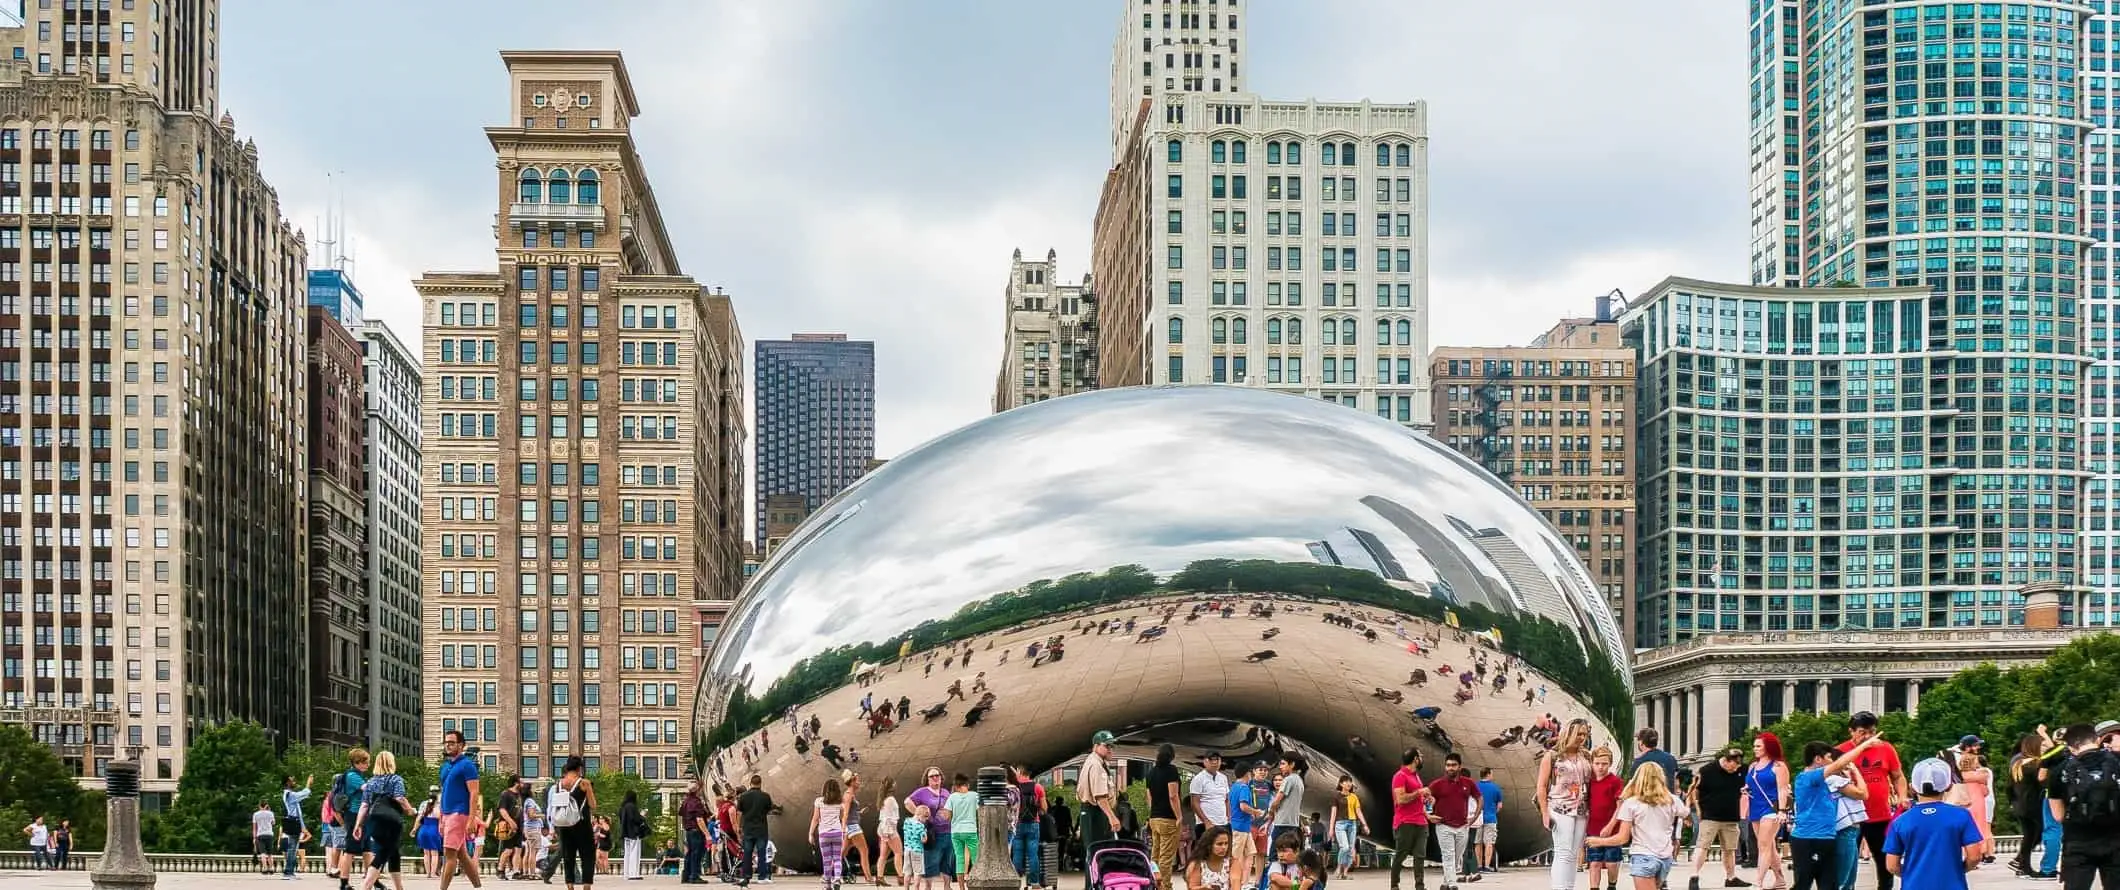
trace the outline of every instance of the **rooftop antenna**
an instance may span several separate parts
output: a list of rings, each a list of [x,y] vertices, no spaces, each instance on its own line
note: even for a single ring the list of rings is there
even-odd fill
[[[337,197],[336,172],[327,173],[327,180],[330,184],[328,191],[325,218],[321,226],[322,236],[318,243],[321,249],[322,261],[317,268],[330,269],[338,269],[338,235],[336,229],[339,221],[336,209]]]

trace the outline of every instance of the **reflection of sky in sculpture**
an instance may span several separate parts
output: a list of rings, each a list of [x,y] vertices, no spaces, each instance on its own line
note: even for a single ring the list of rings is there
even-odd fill
[[[716,649],[709,669],[723,676],[749,666],[756,693],[805,656],[840,645],[884,640],[978,600],[1037,581],[1135,563],[1164,576],[1200,559],[1266,559],[1315,563],[1309,544],[1328,540],[1350,566],[1375,572],[1374,560],[1347,552],[1350,528],[1372,534],[1421,586],[1440,576],[1424,548],[1447,540],[1455,559],[1519,605],[1537,607],[1448,516],[1477,532],[1496,528],[1575,608],[1546,616],[1571,628],[1591,620],[1591,633],[1607,652],[1622,652],[1616,627],[1570,547],[1511,491],[1449,448],[1391,422],[1323,401],[1236,387],[1153,387],[1094,392],[1027,406],[981,420],[892,461],[821,509],[786,542],[748,587]],[[1363,499],[1389,500],[1427,519],[1436,531],[1418,544]],[[1468,578],[1445,578],[1461,595],[1480,586]]]

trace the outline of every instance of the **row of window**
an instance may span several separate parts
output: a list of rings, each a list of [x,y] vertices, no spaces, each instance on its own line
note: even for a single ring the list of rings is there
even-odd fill
[[[1244,346],[1248,341],[1248,318],[1217,316],[1210,320],[1210,339],[1215,344],[1231,343]],[[1375,346],[1413,346],[1410,319],[1377,319]],[[1350,318],[1335,319],[1328,317],[1320,325],[1323,345],[1357,345],[1357,320]],[[1283,343],[1298,344],[1302,342],[1302,318],[1267,318],[1267,342],[1271,344]],[[1172,316],[1168,321],[1167,336],[1169,344],[1184,343],[1184,319]]]
[[[563,168],[555,168],[545,173],[536,168],[525,168],[518,176],[518,203],[531,203],[596,205],[600,200],[600,179],[595,170],[584,168],[571,174]]]
[[[1212,245],[1210,249],[1210,267],[1214,270],[1248,271],[1248,251],[1246,246]],[[1266,270],[1271,271],[1303,271],[1303,248],[1298,246],[1269,246],[1266,250]],[[1374,271],[1382,273],[1410,273],[1412,252],[1408,249],[1377,248]],[[1326,248],[1320,251],[1323,272],[1357,272],[1357,248],[1348,247],[1338,249]],[[1170,270],[1184,270],[1183,245],[1167,245],[1166,268]]]
[[[1359,156],[1355,142],[1338,142],[1327,140],[1319,144],[1320,166],[1358,166]],[[1374,162],[1377,167],[1409,167],[1413,165],[1412,144],[1404,142],[1380,142],[1375,145]],[[1218,138],[1209,142],[1209,161],[1213,164],[1246,164],[1248,144],[1244,139],[1227,140]],[[1304,142],[1271,140],[1265,143],[1265,162],[1269,165],[1302,166]],[[1182,162],[1184,157],[1184,141],[1172,138],[1166,144],[1166,161],[1173,164]]]
[[[1226,175],[1214,174],[1209,177],[1209,197],[1213,199],[1248,200],[1248,180],[1245,174]],[[1321,201],[1353,202],[1358,200],[1359,190],[1353,177],[1324,177],[1319,180]],[[1267,200],[1303,201],[1302,176],[1267,176],[1265,196]],[[1410,178],[1376,178],[1375,183],[1375,203],[1409,202],[1413,199]],[[1184,177],[1180,174],[1169,174],[1166,184],[1166,196],[1171,199],[1184,198]],[[1351,228],[1346,234],[1354,234]]]
[[[521,244],[524,249],[536,249],[541,247],[541,243],[556,249],[563,249],[569,247],[569,229],[555,228],[546,233],[533,226],[526,226],[521,232]],[[589,227],[573,231],[576,236],[574,245],[582,249],[594,249],[597,245],[597,238],[595,230]]]
[[[546,289],[554,293],[564,293],[569,291],[575,267],[564,265],[553,265],[544,267],[544,274],[540,276],[539,267],[535,265],[523,265],[518,267],[518,289],[528,293],[538,290],[541,277],[547,285]],[[593,265],[578,266],[580,290],[586,294],[600,291],[601,267]]]
[[[81,130],[69,128],[57,131],[57,147],[62,150],[80,150]],[[97,129],[90,131],[89,146],[91,150],[111,150],[113,146],[113,135],[111,130]],[[53,130],[40,128],[31,131],[30,148],[42,150],[53,148]],[[22,131],[11,128],[0,129],[0,150],[20,149]],[[139,130],[129,129],[124,132],[124,146],[126,150],[138,150],[141,145]]]
[[[1266,359],[1266,382],[1294,384],[1309,382],[1348,386],[1361,384],[1356,371],[1356,360],[1352,358],[1325,359],[1320,362],[1322,373],[1317,381],[1306,381],[1303,375],[1303,358],[1298,356],[1268,355]],[[1248,355],[1215,355],[1210,357],[1207,383],[1243,383],[1248,381],[1249,366]],[[1375,383],[1379,385],[1409,385],[1413,383],[1413,365],[1410,359],[1378,359]],[[1167,358],[1166,383],[1186,383],[1184,356],[1172,355]]]
[[[1271,307],[1285,306],[1296,307],[1304,305],[1303,282],[1268,281],[1265,290],[1265,305]],[[1217,281],[1210,282],[1210,305],[1248,306],[1248,281]],[[1377,283],[1375,290],[1375,307],[1380,308],[1412,308],[1411,283]],[[1351,282],[1321,284],[1321,306],[1328,308],[1353,307],[1357,306],[1356,285]],[[1167,282],[1167,304],[1175,306],[1185,304],[1184,282],[1175,279]]]
[[[1217,209],[1210,212],[1210,233],[1218,235],[1231,234],[1248,234],[1248,211]],[[1265,213],[1266,235],[1304,235],[1303,214],[1298,211],[1269,211]],[[1333,213],[1320,213],[1320,236],[1355,237],[1359,235],[1355,212]],[[1380,213],[1375,216],[1375,236],[1382,237],[1411,237],[1411,213]],[[1184,229],[1182,209],[1167,210],[1166,230],[1168,234],[1182,234]]]

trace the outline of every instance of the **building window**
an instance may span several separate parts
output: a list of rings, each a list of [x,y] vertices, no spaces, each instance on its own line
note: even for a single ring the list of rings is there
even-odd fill
[[[1182,344],[1184,340],[1184,327],[1183,318],[1173,317],[1168,320],[1168,344]]]
[[[1177,163],[1182,161],[1182,141],[1173,139],[1167,143],[1167,161],[1171,163]],[[1173,176],[1173,181],[1177,178]]]
[[[547,186],[549,203],[556,204],[570,203],[570,179],[565,170],[553,170]]]
[[[594,205],[599,203],[600,199],[599,188],[600,184],[598,175],[592,170],[584,169],[578,173],[576,191],[576,203],[586,205]]]
[[[541,199],[542,184],[540,171],[534,168],[522,170],[519,180],[519,203],[539,203]]]

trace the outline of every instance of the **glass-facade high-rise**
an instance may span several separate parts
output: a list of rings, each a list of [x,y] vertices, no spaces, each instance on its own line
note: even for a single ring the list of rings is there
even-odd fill
[[[2086,309],[2089,318],[2086,429],[2086,469],[2092,474],[2087,484],[2083,588],[2063,610],[2073,609],[2074,623],[2094,627],[2120,626],[2120,533],[2120,501],[2113,497],[2120,471],[2114,460],[2120,448],[2120,395],[2114,380],[2120,377],[2120,359],[2113,352],[2116,316],[2120,311],[2120,236],[2114,224],[2115,205],[2120,203],[2120,168],[2113,153],[2120,140],[2120,122],[2116,122],[2115,110],[2120,108],[2120,46],[2112,35],[2120,32],[2120,4],[2107,0],[2091,0],[2093,15],[2085,26],[2083,105],[2091,128],[2085,152],[2083,196],[2088,235],[2093,241],[2087,260]]]
[[[1837,546],[1893,554],[1894,582],[1922,604],[1889,610],[1898,626],[2005,627],[2021,607],[2020,587],[2035,581],[2078,582],[2078,518],[2085,471],[2079,459],[2079,384],[2084,370],[2079,303],[2087,235],[2080,210],[2088,129],[2079,92],[2079,43],[2091,6],[2081,2],[1854,2],[1850,0],[1755,0],[1751,3],[1753,283],[1818,288],[1927,288],[1919,318],[1899,317],[1890,373],[1902,389],[1897,398],[1853,406],[1851,359],[1838,360],[1839,409],[1815,408],[1810,421],[1869,425],[1896,423],[1891,459],[1895,472],[1918,467],[1927,475],[1918,492],[1894,483],[1896,499],[1917,496],[1922,506],[1890,532],[1843,527]],[[1771,409],[1755,415],[1742,400],[1734,413],[1713,415],[1716,425],[1738,421],[1740,448],[1749,422],[1774,423]],[[1909,406],[1902,370],[1918,363],[1928,398]],[[1675,620],[1638,641],[1653,646],[1687,636]],[[1741,525],[1751,504],[1740,477],[1737,502]],[[1904,340],[1910,319],[1923,329],[1918,345]],[[1739,365],[1730,382],[1741,387],[1750,366]],[[1643,586],[1644,599],[1661,595],[1653,581]]]
[[[777,496],[800,496],[805,517],[867,473],[875,452],[875,343],[851,340],[842,334],[796,334],[789,340],[758,340],[755,350],[755,425],[757,441],[754,510],[754,543],[767,543],[768,505]]]

